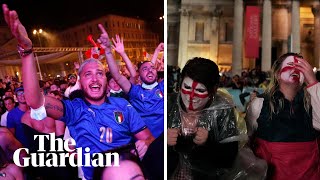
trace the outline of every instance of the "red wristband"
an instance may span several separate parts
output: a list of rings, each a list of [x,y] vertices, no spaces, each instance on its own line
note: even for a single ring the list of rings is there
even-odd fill
[[[318,81],[315,81],[315,82],[308,85],[307,84],[307,88],[308,88],[318,83]]]

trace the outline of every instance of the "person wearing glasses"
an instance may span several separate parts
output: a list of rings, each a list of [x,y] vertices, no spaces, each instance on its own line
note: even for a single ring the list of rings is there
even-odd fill
[[[13,109],[8,113],[7,120],[7,127],[14,135],[19,142],[25,147],[29,147],[28,142],[25,135],[24,134],[23,127],[21,121],[21,119],[24,114],[29,108],[29,106],[27,105],[24,93],[24,88],[20,87],[15,90],[15,92],[18,102],[18,106]]]

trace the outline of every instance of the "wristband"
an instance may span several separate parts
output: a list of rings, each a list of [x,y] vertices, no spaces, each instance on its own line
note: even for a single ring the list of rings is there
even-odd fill
[[[45,109],[44,105],[40,106],[39,108],[35,109],[31,108],[31,112],[30,115],[32,119],[38,120],[42,120],[47,117],[46,109]]]
[[[307,88],[311,87],[319,82],[317,81],[315,81],[315,82],[308,85],[307,84]]]
[[[32,47],[29,49],[25,49],[20,46],[21,45],[17,45],[17,49],[20,56],[23,57],[24,57],[32,53],[33,53],[33,47]]]

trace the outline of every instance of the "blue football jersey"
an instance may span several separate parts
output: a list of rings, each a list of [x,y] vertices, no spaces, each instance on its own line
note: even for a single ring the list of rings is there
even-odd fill
[[[138,112],[153,135],[156,139],[164,130],[164,81],[161,81],[157,86],[150,90],[142,88],[141,85],[136,85],[132,84],[131,87],[129,94],[128,92],[129,100],[129,101],[132,105],[137,111]]]
[[[90,148],[90,154],[107,151],[133,142],[134,140],[134,135],[146,128],[145,123],[141,120],[140,116],[132,106],[125,99],[109,97],[101,106],[93,105],[82,99],[78,98],[71,101],[69,100],[64,100],[63,102],[65,110],[64,116],[61,120],[65,122],[70,131],[70,135],[75,139],[77,148],[82,146],[83,154],[82,159],[84,162],[84,155],[86,146]],[[84,174],[87,179],[91,179],[93,172],[93,167],[82,167]]]

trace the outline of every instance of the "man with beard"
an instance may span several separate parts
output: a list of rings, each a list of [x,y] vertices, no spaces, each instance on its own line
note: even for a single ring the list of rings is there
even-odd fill
[[[69,98],[70,93],[76,90],[80,89],[79,81],[76,79],[78,79],[76,74],[69,74],[68,77],[68,88],[65,90],[64,95],[67,98]]]
[[[124,76],[120,74],[119,70],[112,53],[111,52],[111,47],[110,40],[108,34],[103,26],[99,23],[99,27],[102,33],[98,41],[102,47],[108,50],[105,55],[107,60],[108,66],[114,80],[119,84],[121,88],[128,96],[129,101],[141,116],[155,138],[157,138],[164,130],[164,94],[163,96],[164,88],[164,81],[157,83],[157,71],[155,66],[154,61],[144,61],[138,65],[139,74],[142,84],[138,85],[132,83]],[[117,35],[117,37],[113,47],[118,52],[117,48],[119,44],[123,43]]]
[[[9,10],[6,4],[3,4],[3,10],[6,21],[10,29],[12,34],[16,39],[18,43],[18,51],[22,59],[22,72],[26,99],[31,108],[31,117],[38,120],[44,119],[47,115],[54,119],[60,119],[65,122],[69,128],[71,136],[75,139],[77,148],[82,148],[82,159],[85,159],[86,149],[90,148],[90,154],[102,152],[124,145],[135,142],[136,148],[141,159],[147,151],[149,145],[154,139],[149,130],[133,107],[125,100],[121,98],[107,98],[106,93],[107,83],[104,66],[100,61],[93,59],[86,60],[80,67],[78,72],[80,79],[80,84],[84,94],[84,98],[77,98],[73,100],[65,100],[61,101],[51,97],[45,97],[41,94],[39,85],[37,80],[36,66],[32,46],[32,42],[29,38],[25,28],[21,23],[16,12]],[[93,170],[93,166],[82,166],[84,173],[85,179],[92,179]],[[107,54],[111,53],[110,49],[106,49]]]

